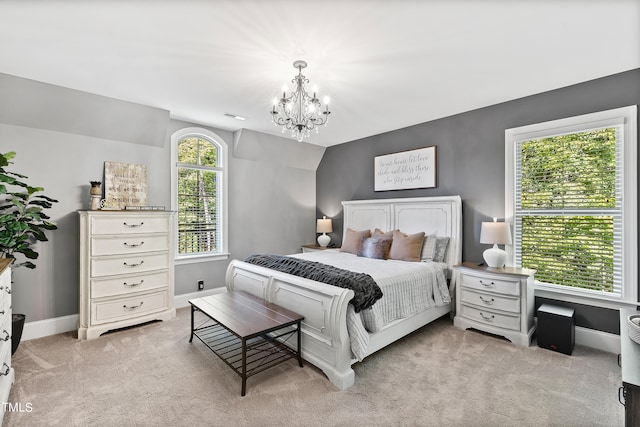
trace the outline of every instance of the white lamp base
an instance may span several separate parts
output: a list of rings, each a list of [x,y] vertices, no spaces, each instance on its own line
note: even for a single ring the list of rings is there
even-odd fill
[[[329,244],[331,240],[330,236],[326,235],[326,233],[321,234],[323,235],[318,236],[317,241],[320,247],[327,247]]]
[[[501,268],[505,266],[507,255],[506,251],[498,248],[496,243],[493,247],[488,249],[483,252],[483,257],[485,262],[488,267],[496,267]]]

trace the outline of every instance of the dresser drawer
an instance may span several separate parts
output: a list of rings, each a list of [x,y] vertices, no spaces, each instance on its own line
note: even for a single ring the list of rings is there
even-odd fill
[[[91,259],[91,277],[97,277],[146,272],[155,270],[166,269],[169,264],[169,257],[168,252],[162,252],[160,253],[147,253],[131,256],[97,258]]]
[[[116,299],[108,301],[92,302],[91,312],[92,324],[98,324],[108,322],[113,322],[164,310],[168,308],[168,291],[162,291],[149,294]]]
[[[151,234],[149,235],[134,235],[123,237],[108,237],[110,236],[95,237],[91,239],[91,255],[95,256],[139,253],[144,252],[167,251],[169,248],[169,239],[168,234]]]
[[[486,310],[461,303],[461,315],[468,318],[481,323],[494,326],[494,327],[503,329],[520,330],[520,315],[512,315],[500,313],[490,310]]]
[[[140,215],[119,215],[117,216],[100,216],[91,218],[91,234],[96,235],[121,234],[161,233],[169,233],[169,218],[166,216]]]
[[[461,298],[462,302],[468,303],[484,307],[491,308],[503,311],[507,311],[516,313],[520,313],[520,298],[482,292],[472,290],[462,285],[461,290]]]
[[[91,279],[91,298],[97,298],[130,294],[134,292],[146,291],[169,286],[168,271],[155,272],[144,274],[122,276],[115,278]]]
[[[516,296],[520,296],[520,288],[518,280],[511,280],[497,279],[485,276],[477,276],[467,273],[461,274],[461,280],[462,286],[469,288]]]

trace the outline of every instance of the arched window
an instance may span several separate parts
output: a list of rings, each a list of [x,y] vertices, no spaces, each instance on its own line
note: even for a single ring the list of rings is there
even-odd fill
[[[197,128],[185,128],[172,134],[172,209],[177,212],[177,252],[177,260],[197,261],[203,258],[224,258],[228,257],[226,232],[227,210],[227,145],[219,136],[205,129]]]

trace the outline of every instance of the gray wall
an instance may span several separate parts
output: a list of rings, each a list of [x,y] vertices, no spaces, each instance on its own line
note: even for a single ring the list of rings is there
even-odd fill
[[[170,136],[178,129],[200,125],[170,119],[166,111],[58,87],[0,74],[0,88],[18,84],[22,91],[6,91],[0,99],[0,152],[16,151],[17,155],[11,169],[29,177],[28,182],[45,188],[45,194],[60,200],[49,213],[60,229],[48,234],[51,241],[38,245],[40,256],[35,270],[17,269],[14,274],[13,312],[26,313],[28,322],[78,313],[78,210],[90,208],[89,180],[102,180],[104,161],[144,164],[148,167],[148,204],[170,206]],[[229,246],[231,258],[243,258],[254,252],[299,253],[301,244],[312,242],[315,237],[315,170],[325,149],[273,136],[244,132],[232,132],[203,126],[223,138],[229,146]],[[224,276],[229,260],[176,265],[176,294],[195,292],[197,280],[204,280],[206,289],[224,286]],[[23,111],[28,117],[22,117],[10,108],[21,93],[49,106]],[[70,118],[80,99],[88,105],[79,128]],[[52,122],[53,108],[60,120]],[[115,124],[104,116],[119,118]],[[117,132],[110,130],[113,125],[119,127]],[[259,148],[257,155],[250,147]]]
[[[471,261],[482,260],[482,253],[487,247],[479,244],[480,223],[494,216],[504,218],[505,129],[626,106],[640,104],[640,68],[631,71],[456,115],[328,148],[317,170],[317,215],[326,215],[334,218],[333,242],[340,242],[342,234],[342,213],[340,204],[342,200],[449,195],[459,194],[463,201],[463,259]],[[437,146],[437,188],[395,191],[374,192],[373,165],[375,156],[424,147],[433,145]],[[615,333],[619,332],[618,321],[611,321],[612,316],[618,316],[614,310],[597,310],[589,311],[589,307],[575,305],[578,325]],[[638,230],[626,230],[634,234]]]

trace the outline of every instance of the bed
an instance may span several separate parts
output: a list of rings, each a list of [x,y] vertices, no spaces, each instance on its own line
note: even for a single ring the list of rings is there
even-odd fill
[[[332,383],[342,391],[354,384],[355,376],[352,365],[417,329],[449,313],[452,307],[452,303],[429,304],[416,312],[381,325],[363,333],[358,320],[366,316],[354,312],[353,305],[348,303],[355,297],[352,290],[312,280],[238,260],[232,260],[227,270],[226,283],[228,291],[243,290],[305,316],[302,326],[302,355],[304,359],[321,369]],[[459,196],[348,201],[342,202],[344,215],[343,235],[349,230],[399,230],[408,234],[424,232],[426,236],[436,236],[449,239],[445,257],[441,264],[442,269],[449,279],[448,288],[436,294],[443,296],[447,290],[452,297],[456,282],[456,275],[452,267],[461,262],[461,200]],[[366,262],[358,257],[335,250],[304,254],[295,254],[296,257],[327,263],[340,262],[350,255],[357,263]],[[407,263],[403,261],[387,262],[386,270],[400,269],[402,263],[413,264],[412,268],[421,268],[423,263]],[[384,273],[377,272],[371,276],[386,277]],[[381,299],[372,308],[383,304]]]

